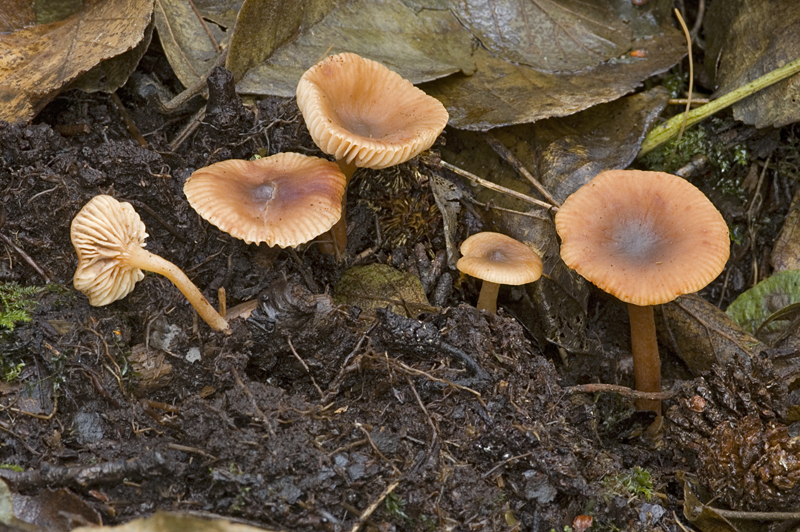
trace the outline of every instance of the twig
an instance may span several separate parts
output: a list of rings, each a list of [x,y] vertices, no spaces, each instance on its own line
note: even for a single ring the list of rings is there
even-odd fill
[[[706,105],[694,109],[685,115],[685,127],[689,127],[748,96],[800,72],[800,58],[789,63],[764,75],[749,83],[722,96]],[[666,122],[652,129],[647,135],[638,154],[639,158],[675,137],[684,122],[684,114],[673,116]]]
[[[689,84],[686,105],[683,115],[684,119],[681,125],[676,141],[676,143],[670,156],[669,161],[671,161],[677,151],[678,145],[685,130],[689,112],[691,108],[693,89],[693,64],[692,41],[689,31],[679,10],[675,8],[675,13],[682,28],[687,41],[689,68]]]
[[[482,475],[482,478],[486,479],[492,475],[495,471],[504,466],[512,462],[529,456],[533,454],[533,452],[528,452],[523,454],[511,457],[507,459],[502,461],[498,464]]]
[[[167,448],[178,451],[188,453],[196,454],[212,460],[217,460],[218,458],[212,455],[201,449],[194,447],[187,446],[174,443],[168,443]]]
[[[536,190],[555,207],[560,207],[561,205],[550,193],[524,166],[511,151],[506,146],[490,133],[484,133],[484,138],[491,148],[499,155],[503,158],[520,174],[527,179]]]
[[[339,388],[347,375],[352,371],[357,370],[360,363],[360,355],[351,365],[350,362],[360,349],[364,341],[376,326],[380,323],[376,320],[362,335],[351,352],[347,356],[341,364],[341,369],[329,386],[322,399],[322,403],[328,403],[338,392]]]
[[[203,27],[207,34],[214,48],[216,53],[220,53],[220,47],[218,43],[210,29],[205,20],[197,8],[192,0],[187,0],[196,17],[199,21]]]
[[[529,196],[505,187],[496,184],[490,181],[481,178],[475,175],[445,161],[440,162],[442,167],[460,176],[470,180],[486,188],[515,198],[530,204],[547,209],[551,211],[557,211],[558,208],[548,203],[536,199]]]
[[[431,448],[433,445],[436,441],[438,437],[438,430],[425,406],[424,405],[413,383],[408,375],[405,376],[406,381],[411,389],[416,399],[418,404],[425,415],[428,422],[432,429],[432,433]]]
[[[299,355],[296,351],[293,345],[291,340],[291,336],[287,334],[287,341],[292,353],[302,366],[311,379],[312,383],[317,390],[322,400],[326,396],[316,382],[307,365],[304,361]]]
[[[359,517],[355,525],[352,527],[350,532],[357,532],[369,517],[377,508],[384,499],[399,485],[399,481],[395,481],[386,487],[379,497],[365,509]]]
[[[370,444],[370,445],[378,456],[390,465],[394,472],[394,473],[399,475],[401,473],[399,469],[384,455],[373,441],[369,432],[365,429],[361,423],[357,422],[355,424],[358,429],[365,435]]]
[[[17,246],[4,234],[0,233],[0,237],[6,244],[17,252],[21,256],[23,260],[31,266],[43,279],[48,285],[52,282],[50,278],[38,264],[23,250]]]
[[[115,105],[119,113],[129,132],[143,148],[147,148],[149,145],[140,132],[134,121],[131,119],[130,115],[116,92],[112,92],[110,95],[111,100]]]
[[[170,224],[152,208],[148,205],[140,200],[135,199],[117,198],[121,201],[124,201],[130,203],[136,207],[145,211],[174,236],[182,242],[186,242],[185,236]]]
[[[407,365],[399,360],[387,357],[388,363],[398,366],[405,371],[411,374],[419,376],[423,376],[432,381],[451,386],[457,389],[469,392],[473,394],[480,399],[481,397],[481,393],[468,387],[443,379],[435,377],[426,372]]]
[[[626,397],[635,399],[656,400],[664,400],[672,398],[676,395],[676,391],[648,392],[637,391],[624,386],[598,383],[591,383],[593,384],[580,385],[564,388],[563,391],[568,394],[577,393],[614,393]]]

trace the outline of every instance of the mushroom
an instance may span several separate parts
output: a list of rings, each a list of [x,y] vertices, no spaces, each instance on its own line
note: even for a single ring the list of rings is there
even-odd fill
[[[324,59],[304,73],[297,86],[297,103],[313,140],[322,151],[334,157],[349,181],[357,167],[380,169],[399,164],[414,157],[432,145],[447,123],[449,117],[444,105],[381,64],[352,53],[342,53]],[[345,249],[347,237],[343,206],[342,218],[331,232],[333,239],[333,247],[320,246],[323,252],[340,254]]]
[[[222,230],[249,243],[265,242],[268,246],[293,247],[311,240],[331,228],[341,216],[342,198],[347,180],[335,163],[325,160],[296,153],[280,153],[253,161],[239,160],[227,160],[196,170],[184,184],[184,192],[190,204],[202,217]]]
[[[555,217],[556,229],[562,240],[561,255],[566,265],[606,292],[627,303],[631,328],[631,339],[636,388],[645,392],[661,392],[660,364],[652,306],[671,301],[680,295],[695,292],[704,287],[721,273],[729,256],[730,242],[727,224],[714,206],[702,192],[682,178],[665,173],[628,170],[612,170],[600,173],[594,179],[567,198]],[[660,415],[660,401],[640,399],[636,403],[639,409],[652,410]]]
[[[480,232],[469,237],[461,244],[460,251],[462,256],[457,263],[457,267],[461,272],[483,280],[478,302],[477,309],[496,314],[496,303],[500,285],[521,285],[535,281],[541,277],[543,268],[541,258],[525,244],[503,234],[492,232]]]
[[[207,323],[216,330],[228,330],[228,323],[220,316],[186,275],[174,264],[143,249],[147,235],[145,226],[138,215],[129,203],[122,203],[107,195],[97,195],[82,208],[72,221],[70,235],[78,256],[78,266],[73,279],[74,287],[88,296],[90,305],[103,306],[126,296],[144,276],[142,269],[163,275],[173,282]]]

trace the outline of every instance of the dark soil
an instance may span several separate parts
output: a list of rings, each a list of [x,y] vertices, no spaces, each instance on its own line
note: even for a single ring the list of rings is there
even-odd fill
[[[129,84],[119,95],[148,146],[138,144],[109,95],[66,92],[49,105],[33,124],[0,124],[0,232],[4,237],[0,281],[50,287],[38,295],[33,320],[0,337],[3,364],[24,362],[20,377],[0,388],[0,463],[20,470],[0,470],[16,492],[34,497],[49,489],[66,488],[110,524],[166,510],[239,518],[262,527],[299,531],[351,530],[365,509],[380,501],[363,526],[371,530],[562,530],[583,513],[594,516],[594,530],[678,530],[673,513],[682,516],[684,488],[675,472],[721,476],[712,466],[726,453],[747,451],[734,432],[740,419],[751,450],[769,445],[795,453],[785,433],[769,424],[786,412],[786,387],[776,382],[768,352],[705,379],[694,379],[682,361],[664,349],[666,381],[678,383],[678,396],[664,402],[670,425],[658,442],[642,435],[654,416],[634,411],[631,400],[614,394],[568,394],[566,386],[598,382],[632,385],[627,324],[623,305],[601,294],[593,294],[587,319],[590,351],[567,354],[530,331],[504,310],[492,316],[473,309],[478,285],[441,264],[445,247],[442,224],[425,177],[443,170],[413,162],[397,170],[357,174],[349,196],[350,247],[342,264],[320,253],[312,243],[293,252],[244,244],[204,221],[189,207],[181,188],[194,169],[222,160],[290,150],[319,155],[292,100],[268,99],[246,108],[226,87],[224,76],[217,79],[205,118],[179,147],[169,147],[203,103],[199,97],[179,112],[163,116]],[[228,307],[258,298],[261,305],[249,320],[233,320],[231,335],[210,330],[166,278],[148,274],[126,299],[95,309],[70,283],[77,261],[69,236],[70,221],[84,204],[99,193],[132,203],[148,228],[147,249],[182,267],[216,307],[218,288],[226,288]],[[385,263],[422,276],[428,293],[443,309],[411,319],[380,310],[374,316],[334,304],[327,295],[347,265]],[[772,225],[759,233],[764,241],[743,251],[735,247],[724,295],[721,280],[703,295],[728,302],[744,287],[754,257],[762,265],[792,196],[769,194]],[[761,510],[770,497],[782,497],[786,508],[798,501],[794,484],[773,483],[774,469],[737,491],[737,470],[727,470],[723,501],[730,504],[746,491]],[[651,499],[621,487],[612,480],[632,473],[637,466],[652,475]],[[151,52],[140,67],[142,74],[157,76],[166,68]],[[482,227],[482,221],[468,214],[460,230],[462,238]],[[744,198],[724,212],[729,221],[741,215]],[[775,191],[794,191],[794,183],[774,182]]]

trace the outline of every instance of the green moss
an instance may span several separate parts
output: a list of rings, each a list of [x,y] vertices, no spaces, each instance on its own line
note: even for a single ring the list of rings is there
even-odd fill
[[[643,497],[647,501],[652,500],[653,490],[653,484],[650,471],[636,466],[628,472],[615,475],[608,476],[603,479],[603,483],[606,493],[611,496],[623,496],[632,499]]]
[[[400,518],[404,521],[410,521],[410,517],[406,514],[405,509],[406,501],[393,492],[388,494],[385,500],[385,505],[388,512],[393,516]]]
[[[24,287],[14,282],[8,283],[4,282],[0,284],[0,327],[12,331],[17,323],[31,322],[30,312],[35,308],[36,301],[32,298],[44,289],[42,287],[32,286]]]

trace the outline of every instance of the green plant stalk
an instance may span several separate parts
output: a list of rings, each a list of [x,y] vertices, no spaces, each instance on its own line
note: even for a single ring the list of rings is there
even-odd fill
[[[686,113],[682,113],[673,117],[664,123],[654,128],[646,135],[637,158],[640,158],[649,152],[677,136],[685,119],[685,128],[689,127],[748,96],[791,76],[800,71],[800,59],[797,59],[750,82],[741,87],[730,92],[709,103],[699,107]]]

